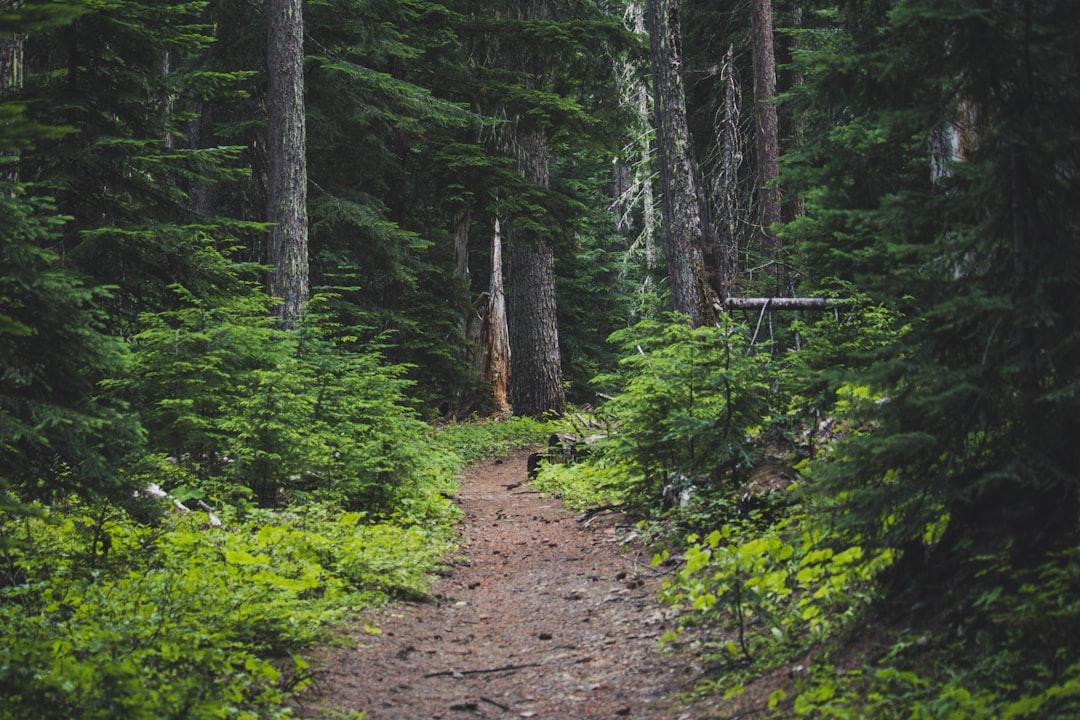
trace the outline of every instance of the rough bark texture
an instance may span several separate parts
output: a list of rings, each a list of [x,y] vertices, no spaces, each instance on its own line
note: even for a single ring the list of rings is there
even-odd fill
[[[21,88],[23,84],[23,37],[19,34],[0,37],[0,98],[10,92]]]
[[[741,215],[739,185],[739,173],[744,153],[742,134],[740,129],[742,90],[734,62],[734,47],[730,45],[721,67],[720,80],[723,87],[723,110],[717,113],[715,125],[718,161],[714,179],[712,198],[714,206],[716,245],[712,250],[716,260],[710,263],[706,256],[710,272],[715,272],[720,294],[727,295],[733,292],[739,271],[740,238],[745,224]]]
[[[548,412],[562,413],[566,408],[562,378],[555,291],[554,252],[550,240],[533,231],[514,228],[508,240],[509,335],[512,364],[511,388],[513,410],[517,415],[538,416]],[[549,182],[546,134],[542,129],[525,130],[517,124],[514,131],[517,166],[527,181],[546,188]]]
[[[188,125],[187,135],[188,149],[197,150],[213,147],[217,144],[213,128],[214,104],[207,102],[199,101],[189,104],[189,112],[194,118]],[[197,183],[191,186],[189,193],[191,210],[199,215],[210,216],[217,214],[218,200],[218,188],[216,184]]]
[[[268,18],[268,164],[267,221],[273,224],[268,237],[268,264],[272,266],[269,285],[270,292],[282,300],[279,315],[284,326],[291,326],[296,322],[308,297],[308,266],[306,192],[307,180],[306,157],[306,132],[303,87],[303,25],[301,0],[269,0],[267,8]]]
[[[495,219],[491,250],[491,262],[487,309],[484,318],[481,335],[483,351],[482,378],[489,387],[496,410],[500,413],[506,413],[510,411],[511,354],[507,319],[502,266],[502,237],[500,221]]]
[[[511,400],[515,415],[537,416],[550,412],[561,413],[565,410],[555,293],[554,250],[550,239],[533,228],[534,221],[513,226],[507,237],[508,286],[508,324],[512,365],[511,382]],[[532,120],[520,116],[512,123],[511,137],[517,169],[528,183],[541,188],[549,188],[548,147],[546,129]],[[530,90],[542,86],[543,64],[528,48],[518,48],[512,63],[515,70],[524,74]],[[519,18],[526,20],[544,20],[550,13],[547,0],[518,0],[516,7]]]
[[[755,91],[755,124],[758,170],[758,205],[761,228],[762,263],[767,265],[771,292],[781,296],[787,292],[780,240],[772,229],[773,224],[781,221],[781,195],[779,186],[775,182],[778,176],[779,140],[778,117],[775,103],[776,91],[776,74],[772,11],[772,0],[751,0],[751,21]]]
[[[626,236],[630,242],[625,254],[626,275],[637,282],[637,293],[644,298],[652,295],[651,289],[658,260],[655,238],[657,225],[653,180],[654,169],[652,131],[648,82],[641,76],[636,57],[628,56],[617,66],[616,73],[620,106],[629,110],[634,116],[634,140],[624,147],[625,156],[615,165],[612,209],[617,215],[615,231]],[[644,0],[632,0],[624,14],[624,26],[640,38],[646,39]]]
[[[795,54],[802,48],[797,35],[782,34],[776,38],[776,52],[778,92],[782,93],[790,91],[801,86],[803,82],[802,72],[794,63]],[[781,105],[778,109],[781,142],[786,144],[786,148],[797,148],[802,144],[804,133],[803,113],[792,110],[791,106]],[[782,222],[790,222],[805,215],[805,201],[800,194],[789,194],[781,187],[782,204],[781,209]],[[800,29],[803,23],[803,9],[798,6],[788,8],[780,23],[790,28]]]
[[[687,315],[695,326],[715,322],[714,295],[709,286],[702,252],[701,216],[691,155],[682,76],[682,63],[677,0],[647,0],[653,80],[654,109],[658,159],[661,183],[665,257],[667,261],[670,289],[675,309]]]
[[[0,100],[5,99],[8,95],[21,89],[23,85],[23,37],[20,33],[5,37],[0,37]],[[0,164],[0,180],[12,183],[18,182],[18,173],[17,164]]]

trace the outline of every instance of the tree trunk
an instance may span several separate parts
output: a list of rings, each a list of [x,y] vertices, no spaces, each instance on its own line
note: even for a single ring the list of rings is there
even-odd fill
[[[512,409],[516,415],[539,416],[549,412],[560,413],[565,412],[565,397],[562,377],[555,291],[554,250],[550,238],[533,227],[543,219],[531,218],[531,222],[511,226],[507,241],[508,330],[512,369],[510,381]],[[511,122],[510,133],[517,170],[530,185],[545,189],[549,187],[549,164],[546,128],[535,119],[519,115]],[[522,75],[529,90],[542,87],[543,63],[528,47],[515,49],[511,68]],[[550,13],[549,0],[517,0],[516,7],[519,18],[526,21],[544,20]]]
[[[214,136],[213,113],[214,105],[210,102],[198,101],[190,104],[189,111],[193,118],[188,124],[187,141],[189,150],[199,150],[213,147],[217,144]],[[192,212],[204,216],[212,216],[217,213],[219,192],[217,184],[200,182],[191,185],[189,192],[189,204]]]
[[[800,48],[800,42],[796,36],[789,34],[782,34],[777,39],[776,56],[778,65],[777,80],[780,92],[790,91],[801,86],[803,82],[802,72],[794,64],[795,55]],[[788,106],[781,105],[778,109],[781,141],[789,148],[797,148],[802,144],[804,133],[804,124],[802,115]],[[787,223],[805,215],[805,202],[800,194],[788,194],[782,189],[781,221]],[[803,25],[803,10],[800,6],[789,7],[784,23],[788,27],[798,29]]]
[[[23,36],[19,34],[13,34],[0,38],[0,98],[3,98],[10,93],[21,89],[23,85]]]
[[[631,108],[640,125],[634,149],[638,156],[629,158],[629,165],[633,172],[622,185],[616,196],[616,205],[619,209],[620,219],[617,227],[620,231],[633,225],[631,218],[640,203],[642,215],[641,227],[636,237],[632,240],[627,253],[628,266],[644,250],[645,271],[642,275],[639,290],[643,295],[648,289],[658,260],[655,239],[657,225],[655,199],[653,189],[653,154],[650,110],[648,85],[639,74],[633,58],[628,58],[620,69],[621,105]],[[626,16],[627,26],[635,35],[645,38],[646,33],[644,0],[634,0],[628,8]]]
[[[561,356],[558,335],[554,264],[554,251],[550,240],[534,230],[514,227],[508,240],[509,334],[512,365],[511,384],[513,409],[516,415],[539,416],[549,412],[561,413],[566,409],[561,369]],[[531,183],[546,188],[549,184],[546,134],[542,128],[524,129],[518,120],[513,129],[518,171]]]
[[[511,356],[504,290],[502,263],[502,239],[500,222],[496,217],[494,224],[491,251],[491,263],[487,310],[484,316],[481,337],[483,351],[482,378],[490,388],[493,401],[497,412],[506,413],[510,412]]]
[[[776,181],[778,176],[779,138],[777,109],[775,104],[776,88],[776,75],[772,12],[772,0],[751,0],[751,27],[755,89],[755,126],[758,168],[758,207],[761,226],[762,265],[766,265],[770,279],[770,294],[787,295],[787,282],[782,255],[782,246],[772,226],[781,220],[781,193]]]
[[[691,154],[681,71],[682,61],[677,0],[648,0],[651,60],[652,64],[655,126],[662,195],[664,245],[671,295],[676,310],[689,316],[694,326],[714,323],[716,319],[716,298],[709,285],[702,253],[701,215]]]
[[[737,74],[734,59],[734,46],[729,46],[721,67],[720,80],[723,87],[723,110],[717,114],[715,130],[717,149],[719,157],[714,178],[713,195],[717,247],[715,251],[716,256],[715,271],[718,275],[722,295],[728,295],[734,292],[739,269],[740,238],[743,233],[744,224],[740,212],[739,173],[744,153],[742,135],[740,127],[741,115],[742,89]]]
[[[303,86],[303,25],[301,0],[269,0],[267,7],[268,19],[268,115],[267,148],[268,160],[267,219],[272,225],[268,238],[267,262],[271,267],[269,291],[282,301],[278,313],[283,327],[294,326],[308,298],[308,265],[306,193],[307,186],[305,113]]]
[[[12,94],[19,91],[23,86],[23,37],[20,33],[0,38],[0,100],[5,100]],[[16,162],[0,165],[0,181],[16,184],[19,178],[18,167]]]

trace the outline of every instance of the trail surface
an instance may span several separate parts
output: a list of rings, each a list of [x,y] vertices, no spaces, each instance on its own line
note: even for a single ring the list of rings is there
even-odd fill
[[[531,491],[526,481],[526,452],[477,466],[462,479],[458,501],[466,516],[461,526],[460,559],[434,587],[436,602],[396,604],[368,622],[381,630],[380,634],[359,633],[352,647],[336,649],[317,660],[321,668],[318,704],[304,708],[307,717],[323,717],[327,707],[363,711],[367,720],[406,720],[488,718],[687,720],[712,716],[678,707],[672,698],[700,673],[684,655],[660,655],[658,641],[665,628],[664,608],[656,601],[660,580],[649,566],[647,551],[620,538],[617,515],[599,516],[587,522],[555,500]]]

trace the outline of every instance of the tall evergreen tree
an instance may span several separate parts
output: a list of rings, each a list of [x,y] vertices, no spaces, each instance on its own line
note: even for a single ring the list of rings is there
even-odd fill
[[[754,70],[754,106],[757,171],[757,188],[762,260],[767,266],[767,276],[771,279],[768,295],[781,295],[790,294],[787,284],[781,245],[774,226],[781,221],[781,205],[780,188],[777,182],[779,154],[779,125],[776,104],[776,66],[773,31],[773,0],[751,0],[750,5],[753,66]]]
[[[267,4],[268,47],[267,134],[268,171],[267,220],[271,225],[268,238],[267,262],[271,267],[270,292],[281,300],[279,315],[284,326],[294,326],[309,295],[307,197],[306,120],[304,99],[303,44],[304,30],[301,0],[270,0]]]
[[[30,3],[0,17],[0,43],[8,63],[0,79],[0,224],[0,388],[0,511],[21,510],[25,501],[36,499],[52,500],[74,491],[91,497],[116,496],[126,490],[117,468],[140,443],[140,427],[119,401],[101,388],[100,382],[122,372],[127,351],[122,341],[106,333],[102,306],[108,298],[103,290],[91,288],[63,265],[54,250],[65,222],[49,199],[31,197],[17,181],[17,172],[3,172],[17,166],[15,161],[39,145],[55,142],[67,134],[64,130],[32,122],[20,100],[21,46],[23,33],[44,33],[71,23],[81,9],[56,3]]]
[[[663,214],[664,244],[670,290],[675,309],[689,317],[692,324],[697,326],[714,323],[718,304],[706,274],[703,253],[702,218],[687,120],[682,70],[683,65],[678,1],[673,0],[648,0],[649,33],[653,79],[653,99]]]
[[[554,246],[539,220],[522,215],[514,220],[508,240],[508,306],[511,364],[511,402],[516,414],[537,416],[549,411],[560,413],[565,409],[565,401],[557,320]],[[528,184],[545,192],[550,186],[547,128],[519,109],[513,120],[510,134],[516,168]],[[543,59],[525,44],[513,49],[515,57],[510,60],[511,68],[522,75],[525,91],[536,91],[542,87],[545,70]],[[516,18],[526,23],[547,20],[551,11],[549,0],[519,0],[515,8]]]
[[[1080,415],[1080,321],[1072,310],[1080,276],[1080,146],[1076,120],[1080,109],[1076,47],[1080,46],[1080,5],[1065,0],[1005,2],[904,0],[895,2],[851,2],[829,10],[822,33],[804,32],[806,85],[797,93],[807,126],[807,144],[789,177],[808,190],[808,217],[787,230],[806,236],[811,264],[820,272],[846,277],[905,315],[905,332],[856,383],[876,389],[879,398],[860,407],[868,432],[851,434],[820,470],[822,494],[840,506],[842,523],[894,547],[903,546],[910,571],[920,567],[926,528],[945,517],[949,525],[934,557],[948,564],[989,548],[1010,547],[1019,554],[1054,549],[1077,534],[1080,455],[1075,441]],[[950,152],[941,152],[941,137],[953,138]]]
[[[192,97],[210,97],[232,91],[241,75],[197,69],[195,62],[214,41],[213,28],[203,22],[203,2],[178,2],[169,4],[129,2],[89,6],[74,23],[58,28],[26,35],[23,95],[30,120],[71,130],[61,141],[44,144],[19,159],[19,175],[35,192],[54,197],[59,212],[73,219],[63,227],[59,251],[65,262],[97,283],[116,286],[110,308],[112,327],[132,332],[141,313],[171,302],[170,282],[180,282],[203,294],[234,287],[238,267],[206,260],[237,245],[250,228],[240,221],[194,216],[187,192],[192,185],[211,184],[245,175],[245,170],[236,164],[242,148],[224,145],[192,151],[178,146],[189,115],[185,109]],[[163,48],[168,49],[169,67],[165,73]]]

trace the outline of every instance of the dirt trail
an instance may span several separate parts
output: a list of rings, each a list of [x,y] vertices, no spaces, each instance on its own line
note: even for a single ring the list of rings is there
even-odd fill
[[[658,637],[665,631],[664,608],[656,601],[660,580],[648,566],[648,553],[633,544],[622,545],[616,526],[617,516],[598,517],[586,523],[555,500],[531,491],[526,483],[525,452],[502,460],[478,465],[462,480],[458,501],[466,515],[461,528],[460,562],[434,588],[437,602],[397,604],[370,620],[382,633],[360,633],[354,647],[335,650],[320,659],[319,707],[306,707],[305,716],[322,717],[327,707],[364,711],[366,720],[410,720],[470,718],[526,718],[574,720],[633,718],[641,720],[700,719],[707,716],[676,706],[673,697],[701,671],[688,665],[692,658],[658,653]]]

